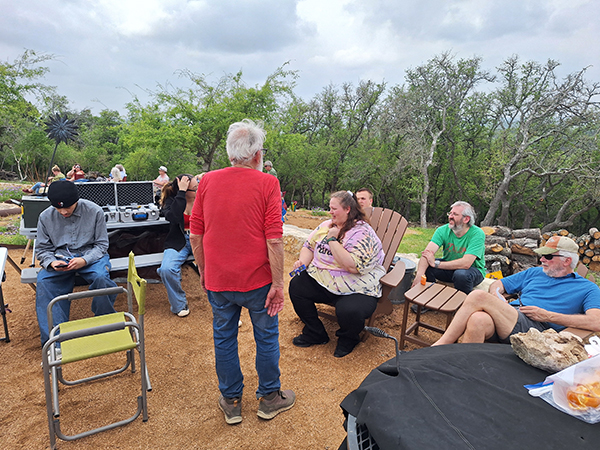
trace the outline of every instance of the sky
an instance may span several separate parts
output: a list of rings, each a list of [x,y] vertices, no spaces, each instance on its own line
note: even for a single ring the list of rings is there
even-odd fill
[[[482,68],[492,71],[510,56],[518,55],[522,61],[534,60],[544,64],[549,58],[562,63],[558,73],[562,76],[588,67],[586,79],[600,82],[600,3],[596,0],[18,0],[0,0],[0,62],[12,62],[27,49],[56,56],[45,64],[51,70],[42,81],[69,99],[73,110],[91,109],[95,115],[105,108],[125,112],[125,105],[135,97],[144,102],[149,99],[147,92],[168,84],[186,88],[189,80],[178,75],[183,70],[205,75],[212,85],[224,75],[242,71],[247,86],[262,85],[271,73],[288,61],[287,69],[298,71],[296,94],[308,101],[330,84],[340,86],[347,81],[356,85],[362,80],[385,82],[390,86],[403,83],[406,70],[424,64],[436,55],[449,51],[458,58],[482,57]]]

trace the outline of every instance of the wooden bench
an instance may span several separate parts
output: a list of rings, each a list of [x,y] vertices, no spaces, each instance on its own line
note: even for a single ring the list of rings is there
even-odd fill
[[[156,266],[160,265],[162,263],[163,253],[154,253],[135,256],[135,263],[137,268]],[[37,282],[37,273],[41,270],[41,267],[35,267],[33,268],[26,268],[21,271],[21,283],[33,285]],[[128,257],[110,258],[111,268],[111,273],[114,272],[128,269]],[[193,255],[190,255],[186,261],[193,261],[194,259]]]

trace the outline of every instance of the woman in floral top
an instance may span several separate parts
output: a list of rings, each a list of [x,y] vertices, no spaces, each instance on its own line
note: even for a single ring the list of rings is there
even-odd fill
[[[301,250],[299,258],[294,264],[294,270],[304,265],[307,269],[290,281],[289,294],[296,312],[305,325],[301,334],[293,339],[293,345],[304,347],[327,343],[330,339],[317,313],[316,302],[334,305],[340,329],[335,333],[339,339],[333,356],[342,357],[350,353],[360,341],[359,333],[363,330],[365,320],[372,315],[382,294],[379,280],[386,273],[382,265],[384,258],[381,242],[369,224],[364,212],[357,203],[356,198],[351,192],[341,191],[332,194],[330,202],[330,213],[332,218],[320,224],[310,235]]]

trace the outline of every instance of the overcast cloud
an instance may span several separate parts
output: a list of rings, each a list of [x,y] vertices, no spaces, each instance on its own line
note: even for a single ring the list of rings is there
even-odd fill
[[[206,0],[0,0],[0,60],[10,63],[27,49],[56,55],[58,59],[47,64],[50,71],[44,82],[55,87],[71,101],[74,109],[90,108],[96,113],[105,108],[120,110],[136,95],[143,101],[147,98],[143,89],[153,90],[160,84],[182,85],[187,81],[177,78],[176,71],[183,69],[204,74],[216,82],[223,74],[243,71],[243,78],[249,86],[260,84],[283,63],[290,61],[290,69],[299,71],[297,94],[308,100],[329,84],[356,83],[363,79],[392,84],[402,83],[405,70],[418,65],[445,51],[451,51],[461,58],[482,56],[484,68],[492,70],[508,57],[517,53],[523,60],[545,61],[554,58],[562,63],[561,76],[592,65],[586,78],[600,82],[600,2],[594,0]]]

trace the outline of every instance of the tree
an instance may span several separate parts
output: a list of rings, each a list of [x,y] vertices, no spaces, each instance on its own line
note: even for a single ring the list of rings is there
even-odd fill
[[[426,228],[428,202],[431,185],[429,172],[442,135],[448,130],[450,123],[457,120],[465,101],[479,82],[484,80],[492,81],[493,77],[487,72],[480,70],[481,58],[462,59],[456,60],[448,51],[435,57],[423,65],[406,71],[406,85],[394,86],[386,102],[388,113],[387,124],[395,130],[396,135],[401,136],[406,159],[412,162],[412,166],[420,172],[422,180],[422,190],[419,198],[420,210],[420,225]]]
[[[192,73],[189,69],[180,71],[180,76],[187,78],[193,83],[189,89],[173,88],[169,85],[160,87],[159,91],[154,93],[157,104],[165,105],[165,118],[175,126],[183,126],[190,130],[189,137],[185,144],[195,155],[203,170],[207,171],[212,168],[219,148],[224,154],[226,134],[230,125],[245,118],[268,122],[276,117],[280,98],[291,94],[297,77],[297,71],[283,70],[287,63],[266,78],[264,85],[252,88],[246,86],[242,79],[242,72],[227,75],[211,86],[205,75]]]
[[[599,94],[600,84],[588,84],[584,79],[585,69],[567,76],[564,80],[559,81],[555,72],[560,63],[550,60],[544,65],[534,62],[520,63],[515,55],[506,60],[499,70],[502,86],[495,91],[494,164],[491,170],[501,170],[501,176],[495,187],[488,211],[481,225],[492,225],[495,219],[499,225],[507,225],[513,197],[522,199],[528,185],[535,184],[540,190],[534,195],[541,201],[529,206],[528,216],[532,215],[542,202],[547,202],[549,192],[557,186],[557,182],[564,183],[575,177],[598,177],[589,165],[597,134],[597,105],[593,99]],[[562,192],[561,203],[575,204],[577,199],[588,195],[574,189],[571,193]],[[561,207],[558,212],[561,217],[565,211]],[[517,183],[520,179],[522,184],[520,190]]]
[[[44,147],[30,147],[34,143],[39,143],[40,127],[39,119],[49,106],[65,99],[58,96],[54,87],[47,86],[37,81],[45,75],[49,69],[42,65],[48,61],[54,59],[54,55],[38,54],[31,50],[27,50],[11,63],[0,63],[0,121],[0,153],[2,157],[2,168],[8,163],[12,169],[16,169],[21,180],[38,173],[38,167],[45,158]],[[50,158],[47,154],[47,163]]]

